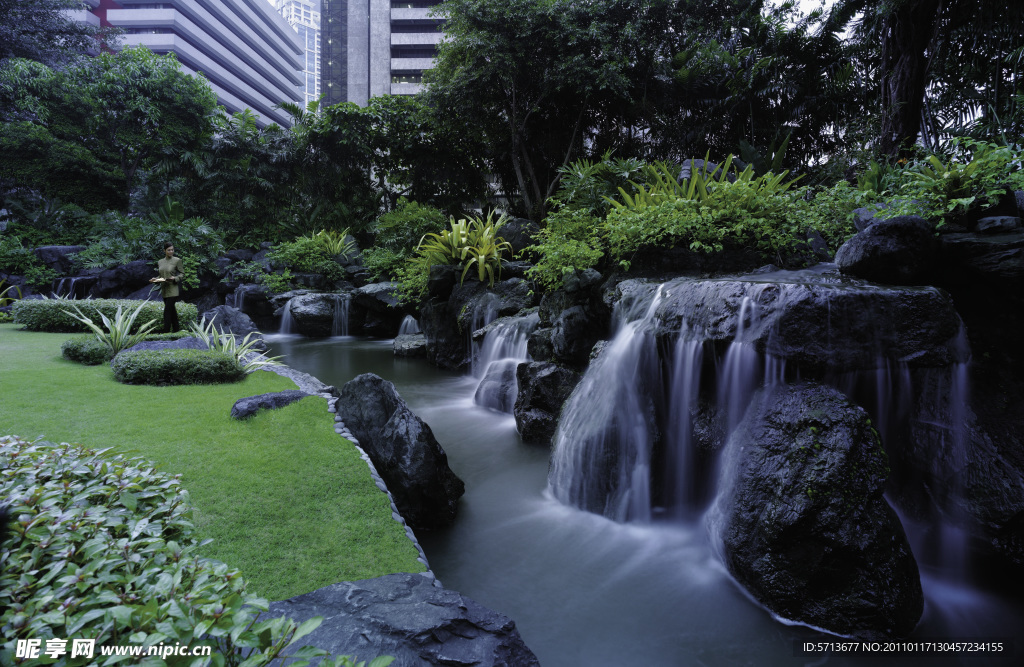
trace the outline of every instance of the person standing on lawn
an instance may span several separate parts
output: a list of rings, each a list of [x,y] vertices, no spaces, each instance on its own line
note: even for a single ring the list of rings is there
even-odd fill
[[[157,269],[160,277],[150,279],[151,283],[160,284],[163,301],[165,306],[163,319],[165,333],[171,333],[180,330],[180,326],[176,308],[176,304],[180,297],[179,285],[184,273],[182,259],[174,255],[174,247],[172,242],[168,241],[164,243],[164,257],[159,260]]]

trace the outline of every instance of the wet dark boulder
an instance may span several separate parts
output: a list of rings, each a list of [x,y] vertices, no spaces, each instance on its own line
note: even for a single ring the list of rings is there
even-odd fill
[[[322,624],[298,643],[326,650],[330,655],[354,655],[365,660],[382,654],[395,657],[394,667],[419,667],[425,665],[473,665],[479,667],[537,667],[540,663],[524,642],[513,620],[453,591],[433,585],[433,579],[420,574],[401,573],[367,580],[337,583],[290,599],[272,603],[264,616],[271,618],[285,616],[301,623],[315,616],[324,617]]]
[[[91,291],[91,296],[106,298],[122,298],[143,288],[151,287],[149,279],[157,276],[156,267],[157,261],[136,260],[121,266],[103,271],[97,276],[97,280]]]
[[[459,499],[464,492],[464,484],[449,468],[446,454],[434,436],[429,426],[412,412],[391,383],[373,374],[368,373],[356,377],[342,387],[336,406],[337,413],[368,455],[389,489],[401,514],[413,529],[430,530],[450,524],[455,518]]]
[[[286,391],[267,393],[238,399],[231,408],[230,416],[238,420],[247,419],[262,410],[279,409],[313,394],[298,390],[284,390]]]
[[[393,351],[396,357],[401,357],[418,358],[426,356],[426,337],[421,333],[415,334],[405,334],[397,336],[393,342]]]
[[[234,307],[225,305],[220,305],[201,313],[208,324],[212,322],[220,333],[233,334],[238,338],[239,342],[247,336],[251,334],[250,340],[256,340],[254,348],[264,352],[267,348],[260,333],[252,319],[246,314]]]
[[[620,308],[642,307],[653,292],[660,292],[653,326],[658,337],[674,341],[682,332],[721,345],[737,340],[751,344],[759,353],[770,355],[813,375],[883,367],[893,360],[915,367],[944,367],[967,359],[960,335],[962,323],[948,294],[936,288],[881,286],[828,273],[787,272],[783,275],[770,274],[705,280],[682,278],[660,285],[637,280],[622,281],[612,293],[619,294]]]
[[[426,336],[428,360],[442,367],[456,369],[465,367],[469,363],[471,334],[499,317],[513,315],[534,305],[535,297],[528,282],[518,278],[497,282],[491,287],[468,276],[465,281],[455,285],[447,299],[432,298],[421,308],[420,326]]]
[[[875,638],[906,636],[916,625],[924,608],[918,568],[897,515],[882,496],[890,464],[866,413],[836,389],[812,383],[761,390],[727,445],[718,499],[708,520],[724,563],[737,582],[766,607],[783,618],[848,636]]]
[[[527,442],[550,445],[556,431],[559,415],[563,405],[581,379],[581,374],[568,368],[551,363],[539,362],[526,362],[518,364],[516,371],[518,394],[515,401],[514,412],[517,428],[523,440]]]
[[[396,336],[402,321],[407,313],[401,306],[397,296],[398,284],[393,282],[379,282],[360,287],[352,291],[351,312],[353,320],[365,334],[384,338]]]
[[[516,370],[519,361],[512,359],[502,359],[493,362],[489,365],[474,394],[474,403],[482,407],[506,413],[512,413],[517,395]]]
[[[292,322],[292,333],[296,333],[311,337],[325,337],[342,334],[342,324],[345,317],[346,300],[345,295],[333,293],[307,292],[289,299],[285,305]]]
[[[922,285],[931,283],[939,257],[939,241],[935,233],[934,224],[918,216],[900,216],[888,219],[877,219],[840,247],[835,256],[835,261],[842,273],[878,283],[894,285]]]
[[[588,363],[590,353],[594,345],[602,336],[605,332],[603,327],[592,315],[590,311],[582,306],[574,306],[561,312],[554,322],[551,338],[552,351],[556,359],[572,366],[582,368]]]
[[[204,341],[197,337],[192,336],[188,336],[173,340],[149,341],[142,341],[124,351],[144,351],[177,350],[187,349],[196,350],[208,350],[209,346]]]
[[[511,255],[517,255],[528,246],[533,245],[540,228],[538,224],[531,220],[523,218],[509,218],[498,230],[497,235],[509,243],[512,247]]]
[[[34,253],[38,258],[46,267],[55,271],[63,276],[71,275],[75,262],[76,255],[82,251],[85,250],[86,246],[78,245],[53,245],[51,246],[41,246],[34,249]]]

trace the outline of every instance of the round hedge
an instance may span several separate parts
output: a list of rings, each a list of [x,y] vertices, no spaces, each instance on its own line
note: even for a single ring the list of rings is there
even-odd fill
[[[110,362],[115,379],[126,384],[168,385],[199,384],[213,384],[237,382],[247,375],[233,355],[212,350],[167,349],[155,350],[123,351]]]
[[[62,356],[66,359],[86,365],[98,365],[110,360],[112,355],[109,347],[93,337],[80,337],[67,340],[63,343],[61,348]]]

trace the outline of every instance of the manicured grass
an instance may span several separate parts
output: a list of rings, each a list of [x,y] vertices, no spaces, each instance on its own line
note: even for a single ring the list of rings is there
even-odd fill
[[[59,347],[70,335],[21,331],[13,324],[0,324],[0,434],[33,439],[40,435],[50,441],[71,442],[143,456],[168,472],[181,473],[184,487],[191,493],[198,536],[214,539],[202,552],[241,570],[252,591],[276,601],[340,581],[368,578],[395,572],[422,572],[416,551],[392,516],[386,495],[378,490],[354,447],[336,435],[324,399],[313,397],[276,411],[265,411],[242,423],[228,416],[235,400],[244,396],[296,388],[288,379],[260,370],[234,385],[154,387],[117,384],[107,364],[89,367],[62,359]]]

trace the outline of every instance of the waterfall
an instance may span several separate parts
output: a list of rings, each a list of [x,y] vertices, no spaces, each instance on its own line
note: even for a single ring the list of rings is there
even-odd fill
[[[561,502],[621,521],[645,521],[661,513],[678,518],[696,518],[712,501],[718,476],[718,450],[743,419],[758,389],[800,379],[804,373],[837,388],[867,410],[893,462],[894,475],[903,474],[898,458],[911,430],[924,431],[913,441],[938,440],[928,448],[944,452],[936,470],[922,471],[919,484],[950,513],[955,501],[936,498],[929,484],[957,497],[954,480],[964,465],[968,424],[966,339],[944,345],[949,357],[960,361],[944,367],[914,370],[893,346],[891,329],[906,326],[884,298],[886,288],[860,288],[821,282],[767,283],[743,279],[719,281],[682,280],[640,289],[629,287],[616,307],[617,331],[590,367],[562,410],[549,477],[549,491]],[[802,329],[789,314],[803,314],[808,303],[818,309],[820,328]],[[943,548],[953,561],[961,547],[951,543]],[[878,310],[871,304],[880,293]]]
[[[654,434],[650,406],[654,399],[652,391],[661,384],[656,345],[650,326],[663,293],[659,289],[627,306],[617,305],[615,316],[619,324],[614,338],[606,345],[565,404],[556,434],[549,478],[550,491],[559,501],[622,521],[647,521],[651,518],[650,467]]]
[[[418,321],[412,315],[406,315],[401,324],[398,332],[398,336],[405,335],[417,334],[421,332]]]
[[[291,304],[293,299],[289,299],[285,304],[282,311],[281,321],[279,331],[280,334],[293,334],[294,324],[291,312]]]
[[[343,336],[348,336],[348,329],[349,307],[351,298],[349,294],[335,295],[333,317],[330,336],[334,337]],[[282,328],[285,322],[282,319]]]
[[[76,291],[76,285],[79,281],[81,277],[62,277],[64,278],[55,279],[51,285],[51,295],[55,298],[64,298],[73,299],[77,298]]]
[[[474,344],[471,367],[474,376],[480,379],[474,397],[475,404],[511,414],[518,393],[516,370],[520,362],[531,360],[527,351],[528,339],[539,324],[539,314],[532,313],[526,316],[503,319],[489,328],[480,344]]]

